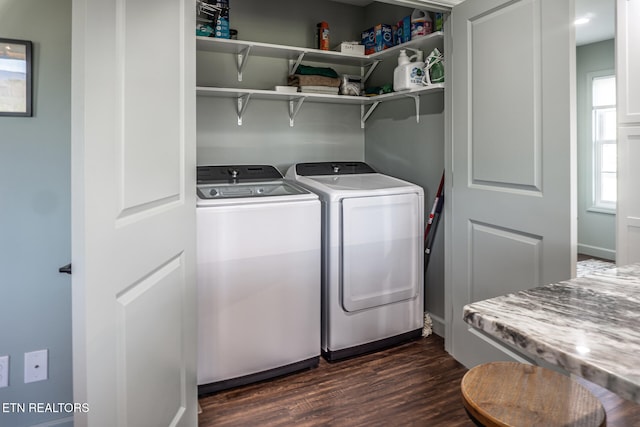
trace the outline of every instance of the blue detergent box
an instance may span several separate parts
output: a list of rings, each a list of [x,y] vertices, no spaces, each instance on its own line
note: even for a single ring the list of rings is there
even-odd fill
[[[206,0],[205,3],[219,7],[222,9],[215,21],[212,19],[206,19],[211,17],[210,16],[202,13],[198,15],[199,17],[196,29],[196,36],[205,36],[230,39],[229,8],[229,0]]]
[[[367,55],[375,53],[394,46],[393,27],[387,24],[379,24],[371,28],[362,32],[362,43],[365,48],[365,55]]]
[[[396,45],[400,44],[405,43],[411,40],[411,16],[409,15],[402,19],[397,23],[397,27],[395,41]]]
[[[212,3],[222,8],[222,10],[217,20],[216,25],[214,29],[213,37],[229,39],[230,37],[229,8],[229,0],[218,0]]]

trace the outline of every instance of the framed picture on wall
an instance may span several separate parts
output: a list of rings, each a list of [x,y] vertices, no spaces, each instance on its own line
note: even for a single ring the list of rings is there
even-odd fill
[[[32,116],[32,43],[29,41],[0,38],[0,116],[23,116],[28,117]]]

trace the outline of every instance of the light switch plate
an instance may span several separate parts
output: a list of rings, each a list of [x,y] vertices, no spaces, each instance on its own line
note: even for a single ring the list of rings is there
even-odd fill
[[[7,355],[5,356],[1,356],[0,359],[0,388],[8,387],[9,373],[9,356]]]
[[[41,350],[25,353],[24,358],[24,382],[27,383],[46,380],[48,377],[48,350]]]

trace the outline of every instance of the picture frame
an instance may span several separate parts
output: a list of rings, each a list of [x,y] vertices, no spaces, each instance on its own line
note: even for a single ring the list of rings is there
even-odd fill
[[[33,48],[32,41],[0,38],[0,116],[32,117],[32,52]]]

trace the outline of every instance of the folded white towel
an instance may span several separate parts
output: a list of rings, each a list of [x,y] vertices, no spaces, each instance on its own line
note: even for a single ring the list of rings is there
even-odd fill
[[[339,92],[339,87],[319,86],[300,86],[300,92],[312,93],[333,94],[338,94]]]

